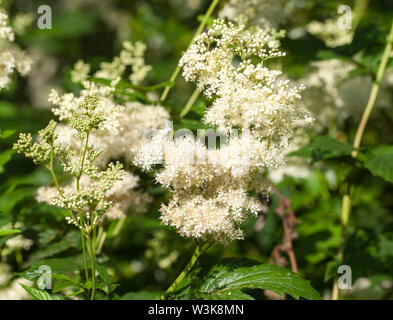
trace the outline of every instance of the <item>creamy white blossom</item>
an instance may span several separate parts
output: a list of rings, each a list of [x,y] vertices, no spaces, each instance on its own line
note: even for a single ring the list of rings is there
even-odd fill
[[[307,112],[297,109],[295,104],[300,98],[301,88],[297,88],[281,77],[281,71],[271,70],[268,65],[268,60],[285,55],[279,48],[278,36],[275,32],[259,29],[253,32],[221,20],[216,20],[210,29],[196,38],[195,42],[179,61],[186,81],[195,81],[200,89],[209,97],[215,99],[204,115],[204,122],[217,128],[219,133],[232,135],[217,148],[208,148],[202,139],[187,135],[172,137],[172,128],[168,127],[158,131],[149,138],[142,146],[135,150],[134,163],[149,171],[157,164],[161,164],[161,168],[156,175],[157,182],[169,188],[174,195],[168,204],[161,207],[161,218],[164,224],[172,226],[184,237],[193,237],[199,240],[224,242],[242,238],[241,224],[249,214],[256,214],[264,209],[257,197],[250,197],[249,191],[253,190],[263,194],[270,192],[269,185],[263,181],[262,173],[265,168],[276,167],[283,163],[284,158],[293,138],[293,129],[299,121],[311,123],[312,119]],[[256,186],[255,181],[262,182]]]
[[[13,280],[12,280],[10,284],[7,287],[0,289],[0,300],[26,300],[31,299],[31,297],[21,285],[22,284],[26,286],[31,286],[33,285],[32,281],[27,280],[23,278],[17,278]]]
[[[124,217],[129,210],[136,213],[145,211],[147,205],[151,200],[147,194],[137,190],[139,177],[131,174],[124,174],[119,164],[114,165],[109,161],[122,159],[129,161],[131,154],[131,150],[140,144],[143,136],[147,130],[162,126],[169,117],[168,113],[162,106],[146,105],[139,102],[130,102],[123,105],[114,102],[116,86],[119,82],[128,66],[133,67],[130,79],[135,85],[143,80],[150,68],[144,64],[143,54],[145,50],[145,45],[141,43],[132,44],[126,41],[119,57],[114,58],[111,63],[104,62],[100,64],[100,69],[93,74],[95,78],[100,78],[103,82],[92,79],[90,75],[90,66],[81,60],[76,63],[71,73],[71,77],[73,81],[81,84],[83,88],[77,96],[72,93],[68,93],[60,96],[56,91],[52,91],[49,100],[57,106],[51,110],[63,123],[56,125],[53,133],[54,137],[53,144],[60,150],[65,150],[67,160],[62,162],[63,170],[76,177],[70,184],[61,187],[60,197],[53,187],[42,187],[37,190],[37,200],[78,212],[83,212],[89,219],[95,216],[92,226],[98,223],[101,216],[112,219]],[[87,150],[84,174],[80,175],[81,161],[81,144]],[[69,217],[68,222],[80,226],[82,220]],[[25,136],[21,142],[24,146],[31,141],[31,137]],[[47,163],[48,157],[46,153],[38,159],[42,163]],[[94,106],[94,113],[89,112],[88,106],[91,99]],[[31,150],[22,150],[28,155],[37,155],[35,150]],[[93,207],[97,214],[91,212]]]
[[[13,44],[15,37],[13,29],[9,26],[8,21],[8,17],[6,13],[0,11],[0,89],[7,87],[10,83],[12,79],[12,75],[16,70],[20,75],[25,76],[30,72],[32,64],[32,60],[27,56],[25,52],[20,49],[16,44]]]
[[[112,184],[114,185],[104,192],[104,199],[107,201],[113,202],[113,204],[107,211],[104,216],[109,219],[118,219],[124,217],[129,211],[133,213],[142,213],[146,211],[146,207],[149,202],[151,202],[151,198],[146,194],[135,189],[139,186],[139,177],[130,173],[125,173],[122,178]],[[39,202],[44,202],[48,204],[58,204],[58,191],[55,187],[45,186],[37,189],[36,200]],[[83,189],[94,187],[95,189],[94,183],[88,176],[83,175],[79,183],[79,187],[83,190],[79,191],[84,193]],[[62,188],[64,194],[67,196],[73,195],[76,188],[76,181],[75,179],[70,183]]]
[[[26,238],[25,237],[21,235],[17,235],[17,236],[11,238],[6,241],[6,246],[13,250],[16,249],[21,249],[28,250],[32,247],[33,243],[34,242],[30,239]]]
[[[361,116],[361,112],[366,106],[373,83],[371,75],[351,75],[350,72],[356,69],[356,63],[349,61],[345,61],[337,59],[330,59],[328,60],[315,61],[311,63],[312,70],[300,81],[307,86],[302,95],[303,96],[299,104],[309,111],[316,120],[316,128],[322,130],[331,124],[340,127],[349,116],[357,118]],[[393,96],[391,90],[393,83],[389,83],[389,75],[393,73],[388,70],[381,84],[379,93],[376,102],[376,106],[387,108],[391,107],[391,100]]]
[[[333,48],[345,45],[351,43],[353,38],[353,33],[351,29],[347,29],[343,28],[339,25],[338,21],[334,19],[328,19],[323,22],[317,21],[313,21],[309,23],[306,27],[307,31],[312,34],[323,40],[327,46]]]

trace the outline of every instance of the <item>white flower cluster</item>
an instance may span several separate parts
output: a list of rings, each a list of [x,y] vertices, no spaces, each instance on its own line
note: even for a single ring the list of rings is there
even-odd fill
[[[164,126],[165,121],[169,120],[169,115],[166,109],[160,106],[149,105],[145,105],[139,102],[129,102],[121,107],[121,112],[117,113],[113,120],[117,125],[117,130],[98,130],[91,133],[89,141],[90,146],[102,151],[95,161],[95,164],[100,167],[104,166],[112,159],[124,158],[126,161],[130,161],[131,151],[140,145],[145,132],[150,129],[157,129]],[[76,151],[79,147],[79,140],[75,130],[65,125],[58,125],[56,129],[59,144],[64,147],[69,146]]]
[[[23,76],[27,75],[31,71],[32,61],[17,45],[13,44],[15,36],[13,30],[8,23],[8,17],[6,13],[0,11],[0,89],[7,87],[10,83],[12,79],[11,77],[15,70],[19,72]]]
[[[302,98],[298,104],[309,111],[315,119],[315,128],[319,131],[323,132],[331,127],[340,129],[348,118],[353,117],[355,121],[359,121],[363,110],[366,106],[373,83],[372,76],[363,74],[357,75],[351,75],[351,71],[356,70],[356,64],[350,61],[335,59],[316,61],[311,63],[312,70],[300,81],[305,84],[306,88],[302,93]],[[285,176],[290,176],[294,178],[306,178],[310,173],[309,163],[305,159],[294,157],[289,157],[284,165],[277,168],[273,168],[269,170],[269,178],[275,183],[282,181]],[[375,104],[380,108],[390,108],[393,97],[393,70],[388,69],[380,85],[380,90]],[[293,146],[287,152],[294,151],[304,146],[308,143],[308,139],[299,135],[294,141]],[[305,123],[300,123],[296,130],[300,131],[304,131]]]
[[[85,112],[80,106],[91,96],[95,97],[95,113],[100,116],[97,126],[89,131],[89,137],[86,146],[91,150],[99,151],[87,156],[91,172],[96,171],[96,167],[105,168],[111,160],[118,159],[130,160],[131,150],[135,148],[141,143],[143,135],[147,130],[162,127],[169,118],[168,112],[162,106],[146,105],[139,102],[129,102],[124,105],[115,103],[114,95],[115,87],[122,77],[127,66],[132,66],[132,73],[129,79],[136,84],[142,81],[150,67],[144,65],[143,53],[146,47],[140,43],[133,45],[126,42],[120,56],[113,59],[111,63],[102,63],[100,69],[94,73],[94,77],[106,80],[102,83],[97,83],[89,79],[90,66],[79,60],[75,65],[71,75],[73,81],[81,83],[83,87],[79,96],[69,93],[60,97],[56,92],[52,92],[49,100],[58,106],[52,110],[65,124],[57,125],[55,131],[56,138],[55,142],[60,148],[68,150],[69,160],[65,170],[77,176],[80,162],[81,134],[83,124],[79,123]],[[91,175],[83,175],[78,183],[80,190],[76,190],[77,178],[63,189],[64,197],[58,197],[55,187],[40,187],[37,192],[37,200],[76,210],[81,210],[88,213],[90,199],[88,195],[94,191],[95,199],[104,199],[103,206],[100,210],[105,212],[105,217],[112,219],[121,218],[132,208],[133,213],[144,212],[147,205],[151,200],[148,195],[137,190],[139,177],[127,173],[126,176],[112,181],[109,186],[103,178],[96,182]],[[80,222],[70,218],[69,223],[77,224]],[[73,200],[66,203],[63,199]]]
[[[144,80],[147,74],[151,70],[151,66],[145,64],[144,57],[144,53],[146,49],[146,45],[141,42],[137,42],[134,44],[126,40],[123,44],[123,49],[120,53],[119,57],[115,57],[112,62],[102,62],[100,66],[100,70],[95,73],[95,77],[102,78],[113,80],[115,80],[122,76],[128,65],[133,69],[129,79],[133,84],[138,84]]]
[[[311,120],[307,114],[296,109],[293,104],[300,98],[299,89],[290,87],[288,81],[278,79],[282,72],[268,69],[265,61],[284,55],[279,49],[276,33],[262,30],[258,30],[252,33],[243,27],[217,20],[207,32],[200,35],[180,61],[185,79],[195,81],[208,97],[216,97],[213,103],[206,113],[204,120],[207,124],[216,126],[221,134],[231,133],[230,139],[218,148],[208,148],[204,142],[189,135],[171,139],[172,128],[161,129],[135,152],[134,163],[149,171],[157,163],[163,166],[156,176],[156,181],[172,190],[173,196],[168,205],[163,205],[161,211],[163,224],[174,226],[181,235],[198,239],[223,242],[242,238],[241,224],[250,213],[256,214],[263,209],[258,199],[250,197],[248,192],[252,190],[264,193],[269,191],[268,185],[264,182],[258,185],[253,182],[263,180],[259,170],[268,167],[275,167],[283,162],[283,157],[292,137],[292,129],[299,120]],[[241,134],[237,136],[235,129],[240,129]]]
[[[164,168],[155,175],[157,182],[171,189],[174,195],[168,205],[161,205],[161,218],[164,224],[174,226],[181,235],[198,239],[211,240],[222,242],[242,238],[240,223],[247,217],[248,213],[256,214],[263,209],[261,205],[255,198],[249,198],[247,192],[257,169],[256,162],[258,150],[253,149],[248,138],[234,138],[219,149],[208,149],[202,141],[189,135],[173,139],[169,138],[171,129],[164,129],[159,131],[143,145],[135,151],[134,163],[140,166],[145,170],[149,170],[156,164],[162,164]],[[252,175],[251,170],[255,170]]]
[[[308,123],[313,120],[307,114],[293,105],[300,99],[300,92],[304,87],[291,87],[288,80],[280,79],[281,71],[269,69],[266,64],[271,59],[285,55],[279,49],[279,44],[276,33],[263,30],[258,30],[252,33],[242,26],[238,27],[230,23],[226,24],[219,19],[208,32],[198,37],[195,44],[186,53],[179,63],[185,68],[183,74],[187,81],[197,81],[199,87],[203,88],[206,95],[211,96],[215,93],[216,99],[206,113],[204,119],[205,123],[216,127],[220,133],[227,133],[234,128],[246,129],[250,130],[249,140],[254,149],[258,150],[262,158],[258,161],[258,166],[275,166],[282,161],[282,155],[288,146],[288,142],[292,135],[293,129],[299,120],[304,120]]]
[[[309,144],[309,138],[304,130],[304,122],[298,126],[295,130],[295,137],[289,149],[287,150],[285,163],[276,168],[269,168],[268,173],[269,180],[276,184],[277,184],[284,180],[284,178],[288,176],[294,178],[306,178],[310,176],[311,172],[310,165],[308,159],[304,158],[296,157],[287,157],[288,154],[297,150]]]
[[[315,61],[311,63],[312,71],[300,81],[305,84],[307,88],[303,93],[303,97],[300,103],[305,108],[315,117],[317,128],[323,130],[331,124],[340,126],[350,115],[356,117],[361,115],[361,111],[366,105],[373,82],[371,76],[367,75],[359,75],[351,76],[349,73],[357,68],[354,62],[335,59],[328,59],[330,60]],[[389,81],[389,76],[393,73],[388,70],[381,84],[381,88],[376,103],[378,107],[388,107],[391,105],[393,81]]]
[[[105,213],[104,217],[110,219],[118,219],[124,217],[131,207],[134,213],[142,213],[146,211],[146,206],[152,199],[146,194],[133,189],[138,188],[139,180],[140,178],[130,173],[125,173],[120,180],[115,181],[110,189],[103,191],[105,196],[101,197],[106,201],[114,203]],[[36,201],[41,202],[59,205],[59,201],[58,190],[52,186],[45,186],[37,189]],[[95,187],[94,183],[88,176],[84,175],[79,182],[79,186],[83,191],[79,191],[79,193],[84,192],[90,188]],[[67,197],[73,194],[76,188],[76,181],[75,179],[70,183],[62,188],[63,194]],[[87,209],[86,205],[83,209]]]
[[[345,29],[340,26],[337,20],[333,19],[328,19],[323,22],[313,21],[306,26],[307,31],[313,35],[319,38],[325,42],[326,46],[333,48],[345,45],[351,43],[353,38],[353,32],[349,29]]]
[[[31,299],[31,297],[21,285],[22,284],[26,286],[32,286],[33,282],[25,279],[23,278],[16,278],[10,282],[6,287],[0,289],[0,300],[26,300]]]
[[[99,69],[93,74],[94,78],[99,78],[105,82],[99,83],[89,80],[89,74],[92,67],[80,60],[76,63],[71,73],[71,77],[73,82],[82,84],[83,88],[77,97],[72,93],[68,93],[61,96],[53,90],[49,98],[50,102],[57,106],[51,110],[58,116],[61,121],[69,121],[71,117],[78,109],[78,107],[85,97],[90,96],[94,96],[98,98],[98,105],[97,110],[103,113],[104,120],[101,125],[101,129],[102,137],[107,137],[108,143],[101,145],[106,152],[107,148],[114,150],[110,145],[116,144],[116,149],[122,149],[123,154],[126,151],[130,139],[133,143],[140,140],[140,135],[135,136],[135,132],[142,131],[151,127],[156,127],[153,122],[159,122],[161,117],[168,118],[167,112],[161,107],[148,106],[144,109],[142,105],[137,103],[124,106],[114,102],[115,87],[122,78],[129,65],[132,69],[129,79],[134,85],[138,84],[145,78],[152,66],[145,65],[143,55],[146,48],[145,44],[138,42],[134,44],[126,41],[122,44],[124,48],[120,53],[119,57],[115,57],[112,62],[102,62]],[[156,125],[160,126],[160,122]]]
[[[61,96],[59,95],[57,91],[53,90],[52,91],[49,98],[49,102],[53,103],[56,107],[52,108],[54,115],[58,116],[60,121],[70,121],[75,112],[81,111],[79,107],[86,97],[93,96],[97,97],[98,101],[97,110],[103,114],[104,121],[101,124],[101,129],[107,132],[117,132],[120,125],[118,119],[124,107],[118,104],[113,101],[113,87],[104,86],[86,81],[84,83],[85,89],[81,90],[80,95],[76,96],[72,93],[67,93]]]
[[[244,25],[237,26],[230,22],[226,24],[222,19],[217,19],[209,30],[196,38],[195,42],[183,56],[180,61],[179,65],[183,67],[183,76],[188,81],[196,81],[199,87],[205,90],[205,94],[210,97],[231,84],[238,82],[242,85],[255,79],[255,87],[259,81],[259,87],[262,87],[262,81],[270,82],[280,74],[276,70],[276,75],[267,73],[267,69],[263,67],[263,62],[267,60],[285,55],[284,53],[279,50],[279,43],[277,39],[281,35],[274,32],[270,32],[263,29],[258,29],[255,33],[245,29]],[[252,62],[251,58],[257,58],[261,61],[256,66]]]
[[[20,249],[29,250],[33,245],[33,241],[30,239],[26,238],[21,235],[17,235],[17,236],[11,238],[7,240],[5,244],[6,244],[7,247],[13,250],[16,249]]]
[[[46,193],[50,204],[66,209],[70,214],[67,218],[68,222],[73,224],[89,233],[100,221],[102,216],[108,212],[113,206],[113,202],[108,198],[106,193],[113,187],[115,183],[123,178],[125,173],[120,163],[111,163],[100,170],[94,163],[101,151],[89,147],[88,142],[90,133],[100,128],[100,124],[104,121],[103,114],[98,107],[98,99],[94,96],[86,96],[77,109],[71,116],[68,123],[69,127],[76,131],[79,141],[80,148],[78,153],[69,146],[62,147],[57,140],[58,136],[55,132],[57,124],[53,119],[47,127],[39,132],[39,139],[33,141],[32,135],[21,133],[18,142],[13,146],[19,153],[23,153],[28,157],[33,159],[35,163],[41,164],[48,168],[52,175],[58,192],[54,196],[52,191],[46,190],[39,195],[41,199]],[[69,188],[62,188],[58,183],[53,170],[53,162],[56,158],[62,165],[63,171],[74,178],[74,183]]]

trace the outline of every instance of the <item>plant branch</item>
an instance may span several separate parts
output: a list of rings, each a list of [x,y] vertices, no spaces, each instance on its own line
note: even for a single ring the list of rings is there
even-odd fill
[[[173,292],[184,278],[185,278],[192,268],[201,254],[205,252],[209,248],[211,247],[211,244],[207,243],[201,245],[197,245],[197,246],[190,260],[184,269],[163,295],[160,298],[160,300],[165,300],[168,296],[169,294]]]
[[[387,41],[374,83],[372,87],[368,102],[364,111],[355,136],[353,147],[357,149],[360,147],[363,135],[370,116],[373,109],[380,89],[380,85],[389,59],[392,52],[393,38],[393,21],[392,23],[390,32],[387,37]],[[338,262],[343,262],[344,258],[345,234],[351,211],[351,194],[352,186],[349,186],[347,193],[343,195],[341,213],[341,238],[340,245],[337,256]],[[333,285],[332,300],[339,300],[339,290],[337,280],[336,278]],[[351,155],[355,158],[358,156],[358,150],[354,150]]]
[[[91,259],[91,263],[92,281],[92,287],[91,300],[94,300],[96,285],[95,266],[95,252],[91,235],[89,233],[87,236],[88,240],[89,250]]]
[[[87,259],[86,252],[85,235],[83,230],[81,230],[82,247],[83,253],[84,263],[85,269],[85,273],[86,281],[88,281],[89,277],[88,272]]]
[[[219,0],[213,0],[208,9],[205,15],[193,37],[186,50],[194,43],[197,36],[202,32],[206,25],[209,18],[212,14],[219,2]],[[181,68],[180,66],[177,66],[175,70],[171,76],[169,80],[171,83],[175,81],[177,77],[180,72]],[[162,95],[160,99],[161,102],[165,101],[166,98],[169,93],[171,86],[166,86]]]
[[[198,97],[200,93],[201,92],[199,88],[196,88],[193,93],[190,97],[180,115],[180,118],[183,118],[190,110]]]
[[[295,253],[292,240],[297,237],[296,226],[300,223],[296,218],[294,213],[291,207],[291,203],[289,199],[282,195],[277,188],[273,186],[273,190],[277,195],[279,199],[279,204],[275,211],[277,215],[281,217],[283,222],[284,231],[284,235],[283,242],[275,247],[272,252],[270,260],[271,262],[275,260],[278,266],[287,266],[287,260],[281,256],[280,252],[286,252],[289,258],[292,271],[295,273],[298,273],[298,267]]]

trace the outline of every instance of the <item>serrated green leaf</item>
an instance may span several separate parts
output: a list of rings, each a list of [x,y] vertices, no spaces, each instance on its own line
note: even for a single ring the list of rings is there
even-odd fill
[[[232,289],[230,290],[224,291],[211,294],[211,293],[205,294],[207,293],[201,293],[200,297],[207,300],[211,299],[214,300],[255,300],[253,297],[248,294],[241,291],[241,289]]]
[[[262,265],[239,267],[235,267],[228,265],[215,265],[204,278],[203,283],[199,290],[202,298],[217,299],[229,299],[236,298],[249,299],[252,297],[241,292],[245,289],[269,289],[282,296],[285,292],[298,300],[301,296],[307,299],[320,299],[320,295],[312,287],[308,281],[286,269],[273,265],[264,264]]]
[[[53,280],[55,280],[55,284],[53,288],[53,293],[56,293],[62,290],[71,286],[75,286],[79,284],[79,282],[67,276],[58,274],[52,276]]]
[[[360,158],[362,159],[365,167],[370,170],[373,175],[381,177],[387,181],[393,183],[393,146],[388,145],[384,146],[380,146],[373,149],[368,152]]]
[[[20,284],[33,299],[34,300],[58,300],[60,299],[51,295],[47,292],[42,290],[40,290]]]
[[[99,275],[106,285],[109,286],[113,283],[113,279],[111,275],[109,275],[106,269],[107,268],[101,265],[97,264],[96,265],[96,269],[99,274]]]
[[[83,257],[81,256],[68,257],[64,258],[57,258],[44,260],[37,263],[33,265],[21,274],[24,278],[28,280],[33,281],[42,275],[39,269],[42,265],[49,266],[51,269],[52,275],[58,274],[63,275],[74,273],[78,270],[84,269]]]

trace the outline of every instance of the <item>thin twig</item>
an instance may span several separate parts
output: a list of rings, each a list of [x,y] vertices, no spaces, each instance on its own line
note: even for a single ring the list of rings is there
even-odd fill
[[[284,237],[282,243],[276,246],[273,250],[269,261],[271,262],[275,261],[277,265],[282,266],[287,266],[287,261],[283,256],[282,258],[281,252],[286,252],[289,258],[292,271],[295,273],[298,273],[298,269],[296,257],[293,245],[293,239],[297,239],[296,227],[299,223],[292,209],[290,200],[281,194],[277,188],[273,186],[273,190],[279,198],[279,204],[275,211],[277,215],[281,217],[283,222],[284,232]]]

